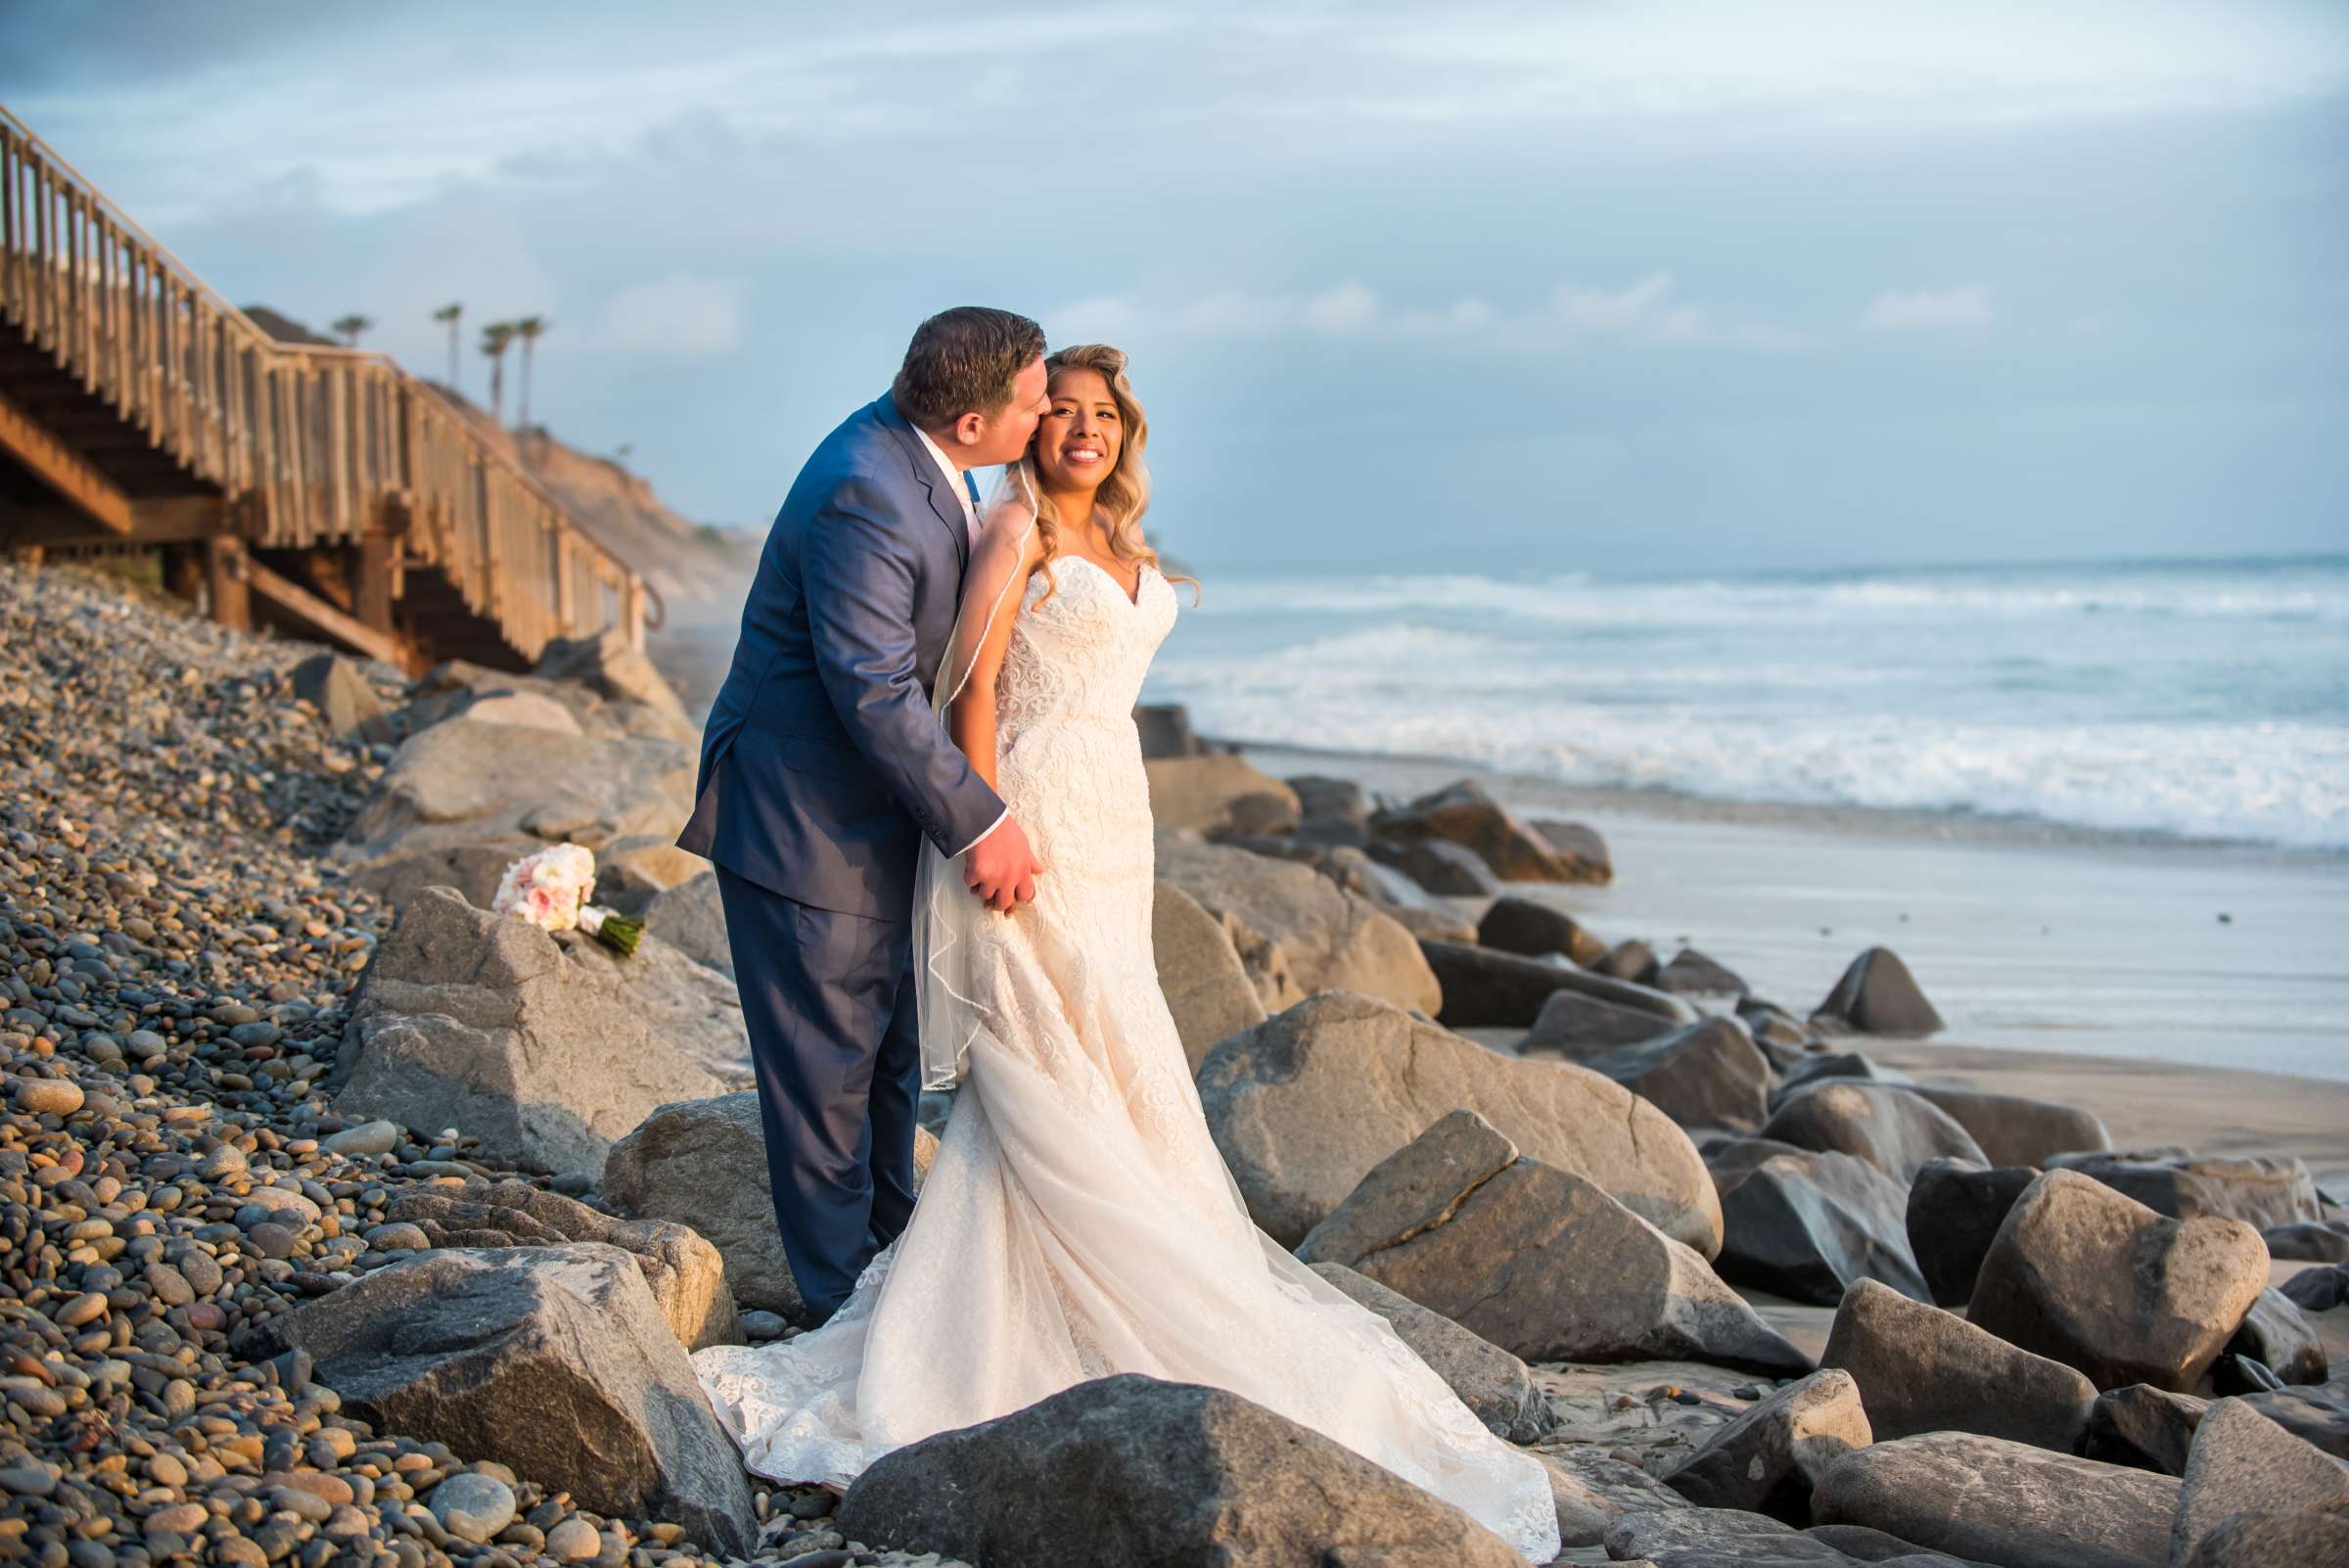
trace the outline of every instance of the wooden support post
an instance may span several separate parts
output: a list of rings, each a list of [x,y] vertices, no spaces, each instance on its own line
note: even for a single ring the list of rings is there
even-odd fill
[[[400,540],[388,536],[370,533],[359,540],[355,610],[358,621],[372,629],[389,634],[394,632],[393,606],[397,593],[396,578]]]
[[[631,648],[642,650],[645,643],[644,614],[645,610],[642,580],[631,573],[625,578],[622,593],[622,627]]]
[[[250,631],[253,626],[248,576],[252,564],[241,537],[214,535],[205,540],[207,578],[210,618],[216,623],[237,630]]]

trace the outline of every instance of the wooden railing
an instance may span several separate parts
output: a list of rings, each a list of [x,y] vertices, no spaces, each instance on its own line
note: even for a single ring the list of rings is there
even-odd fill
[[[263,549],[331,545],[396,530],[406,562],[441,569],[474,613],[491,621],[522,657],[533,660],[550,638],[621,626],[641,646],[646,587],[640,576],[576,524],[546,489],[439,392],[378,352],[280,343],[213,292],[4,108],[0,111],[0,315],[157,447],[231,499],[247,545]]]

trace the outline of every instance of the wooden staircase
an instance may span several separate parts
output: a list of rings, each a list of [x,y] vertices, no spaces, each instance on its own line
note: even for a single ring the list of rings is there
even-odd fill
[[[378,352],[279,343],[207,287],[0,106],[0,549],[36,561],[49,553],[159,552],[167,581],[228,624],[271,623],[419,671],[444,657],[527,669],[551,639],[618,629],[641,648],[649,589],[641,576],[577,524],[545,489],[438,391]]]

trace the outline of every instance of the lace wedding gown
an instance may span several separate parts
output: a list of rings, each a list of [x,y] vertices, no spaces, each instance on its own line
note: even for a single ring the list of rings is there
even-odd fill
[[[1082,1381],[1123,1371],[1228,1389],[1316,1431],[1464,1509],[1537,1563],[1560,1549],[1552,1498],[1543,1464],[1490,1433],[1383,1320],[1328,1285],[1254,1225],[1212,1137],[1156,973],[1152,947],[1153,822],[1131,707],[1177,608],[1172,585],[1145,567],[1136,601],[1093,562],[1066,555],[1052,562],[1056,592],[1039,573],[1027,582],[998,683],[998,788],[1046,867],[1034,903],[989,925],[976,972],[991,1021],[971,1042],[967,1073],[907,1230],[870,1263],[844,1307],[818,1330],[763,1347],[711,1347],[692,1358],[701,1381],[754,1472],[778,1480],[845,1484],[890,1449],[1015,1411]]]

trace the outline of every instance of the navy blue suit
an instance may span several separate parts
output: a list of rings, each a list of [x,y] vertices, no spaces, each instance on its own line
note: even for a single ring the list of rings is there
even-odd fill
[[[913,1204],[913,1139],[920,1072],[910,962],[910,899],[921,837],[952,855],[994,825],[1004,807],[938,722],[928,689],[950,638],[970,543],[961,498],[888,394],[836,428],[805,464],[771,527],[746,605],[734,659],[706,726],[695,808],[677,844],[715,862],[757,1074],[770,1179],[783,1244],[804,1301],[817,1322],[839,1308],[866,1261],[903,1228]]]

